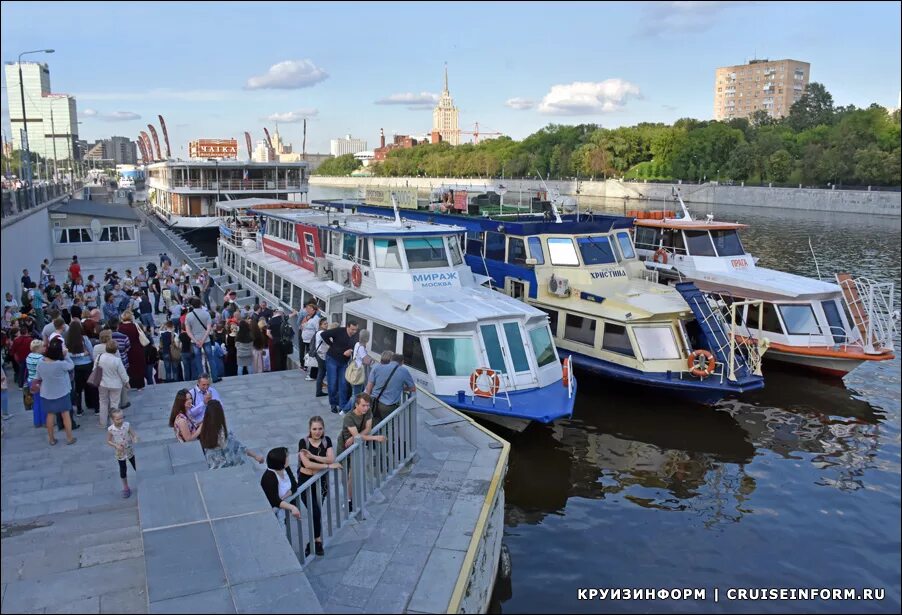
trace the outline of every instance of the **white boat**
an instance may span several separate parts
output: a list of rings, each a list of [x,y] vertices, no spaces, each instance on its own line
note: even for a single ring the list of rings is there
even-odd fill
[[[372,333],[368,349],[375,358],[387,349],[402,354],[418,385],[456,408],[514,430],[522,430],[532,421],[547,423],[572,414],[576,380],[564,374],[544,312],[482,286],[483,280],[466,265],[459,240],[464,228],[358,214],[339,214],[309,210],[249,209],[244,216],[256,218],[249,226],[240,219],[230,219],[218,242],[219,261],[226,275],[261,299],[296,310],[312,299],[316,301],[334,323],[353,319]]]
[[[290,202],[298,206],[305,202],[308,189],[308,162],[267,162],[263,163],[230,159],[216,160],[193,160],[169,160],[148,165],[146,169],[148,200],[154,211],[168,226],[178,229],[218,229],[219,223],[216,213],[216,204],[221,201],[252,198],[260,198]]]
[[[894,356],[894,339],[898,315],[894,311],[894,284],[853,277],[844,273],[837,274],[835,283],[810,278],[758,266],[757,259],[743,248],[738,232],[747,225],[715,221],[710,217],[694,221],[680,198],[683,214],[681,218],[635,219],[635,246],[648,268],[658,273],[663,282],[690,280],[701,289],[737,299],[763,300],[763,313],[753,306],[743,310],[742,319],[755,337],[769,339],[768,359],[800,366],[834,376],[843,376],[864,362],[891,360]]]

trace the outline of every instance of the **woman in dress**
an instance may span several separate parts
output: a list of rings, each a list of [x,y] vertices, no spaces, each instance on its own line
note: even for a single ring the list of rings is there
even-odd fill
[[[122,321],[117,330],[128,337],[130,345],[128,352],[128,365],[129,383],[131,388],[138,390],[143,389],[145,385],[146,369],[146,362],[144,348],[139,331],[138,327],[135,323],[133,314],[131,310],[127,310],[122,313]]]
[[[75,367],[60,337],[50,340],[43,360],[38,365],[36,371],[37,377],[41,379],[41,388],[42,406],[47,415],[46,422],[49,444],[54,446],[57,442],[55,437],[56,415],[60,415],[65,431],[67,439],[67,444],[74,444],[76,440],[72,433],[72,417],[71,382],[70,375]]]
[[[169,426],[174,429],[175,435],[179,442],[187,442],[196,440],[199,436],[200,432],[188,416],[188,412],[193,405],[194,400],[189,389],[180,389],[177,394],[173,404],[169,420]]]
[[[255,459],[259,463],[263,463],[264,459],[261,455],[245,447],[227,427],[226,421],[221,403],[216,400],[210,400],[207,404],[203,422],[198,429],[199,433],[199,439],[210,469],[216,469],[245,464],[244,456]]]
[[[228,323],[229,331],[225,337],[225,341],[226,355],[224,361],[224,376],[234,376],[238,374],[237,361],[237,347],[236,343],[238,328],[238,324]]]
[[[264,321],[261,318],[259,322],[251,324],[251,331],[253,338],[253,374],[263,373],[264,369],[264,353],[268,348],[268,337],[265,332],[266,326]]]
[[[251,327],[247,320],[243,319],[238,324],[238,331],[235,338],[236,358],[236,375],[254,374],[254,354],[253,337],[251,331]]]

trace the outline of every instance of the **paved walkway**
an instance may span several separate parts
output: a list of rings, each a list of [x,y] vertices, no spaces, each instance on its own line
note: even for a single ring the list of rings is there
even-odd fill
[[[171,575],[146,553],[136,504],[141,495],[140,468],[149,465],[153,446],[163,450],[175,441],[166,423],[175,393],[183,384],[157,385],[132,394],[126,416],[142,440],[137,457],[139,479],[131,479],[134,496],[122,500],[116,462],[92,416],[84,415],[76,445],[48,447],[45,430],[32,427],[31,413],[24,413],[19,389],[10,390],[12,417],[2,444],[2,612],[109,612],[182,611],[204,604],[201,594],[153,596],[161,581],[158,572]],[[267,584],[279,579],[252,579],[252,591],[243,592],[225,551],[197,562],[197,553],[189,552],[198,566],[223,566],[208,592],[217,599],[203,608],[220,612],[300,612],[322,610],[329,612],[444,612],[467,556],[501,451],[499,441],[468,421],[421,395],[418,420],[418,459],[387,484],[365,521],[351,523],[326,543],[326,558],[318,558],[303,571],[320,605],[265,602]],[[263,454],[270,448],[283,445],[294,451],[311,415],[320,414],[326,421],[326,433],[334,438],[338,434],[339,416],[330,414],[324,398],[313,399],[313,384],[296,371],[227,378],[216,385],[223,398],[230,427],[247,446]],[[200,485],[213,472],[188,466]],[[252,542],[237,553],[254,560]],[[263,468],[254,464],[249,481],[258,481]]]

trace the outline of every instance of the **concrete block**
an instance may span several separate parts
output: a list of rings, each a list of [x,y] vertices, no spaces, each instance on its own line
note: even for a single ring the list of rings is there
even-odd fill
[[[230,591],[225,588],[212,590],[158,601],[150,602],[150,613],[198,613],[221,614],[232,614],[237,612]]]
[[[147,603],[146,592],[144,587],[106,593],[100,596],[100,613],[122,615],[143,613],[147,613]]]
[[[284,531],[280,526],[271,511],[261,513],[213,521],[213,530],[229,584],[233,585],[301,571],[299,562],[286,538]]]
[[[331,612],[336,612],[345,613],[352,609],[361,609],[361,612],[366,612],[365,608],[372,590],[368,588],[357,586],[350,586],[343,583],[340,583],[333,588],[333,592],[328,601],[326,608]]]
[[[425,612],[446,612],[462,565],[465,553],[458,551],[436,548],[432,551],[411,599],[408,604],[408,609]]]
[[[418,582],[424,566],[415,566],[408,564],[391,561],[388,566],[379,582],[378,588],[384,585],[400,588],[415,588]]]
[[[407,589],[392,585],[385,584],[381,584],[372,591],[366,604],[366,611],[372,613],[403,613],[407,604],[412,596],[413,586]]]
[[[225,587],[226,579],[215,542],[211,526],[206,522],[191,525],[144,532],[145,559],[147,566],[147,585],[150,603]]]
[[[24,494],[14,494],[10,496],[9,501],[10,505],[17,506],[23,506],[31,504],[49,503],[65,499],[70,499],[93,494],[93,485],[89,483],[87,484],[71,485],[26,493]]]
[[[180,442],[171,443],[167,445],[170,460],[173,467],[195,463],[207,463],[202,449],[198,441],[184,443]]]
[[[319,599],[305,575],[301,571],[289,574],[277,576],[231,586],[238,613],[292,613],[296,612],[313,613],[323,613],[324,611]]]
[[[95,565],[143,556],[143,544],[141,538],[139,537],[131,540],[109,544],[105,544],[89,547],[82,550],[79,564],[82,568]]]
[[[260,486],[260,477],[251,467],[246,464],[245,465],[213,471],[198,473],[197,477],[205,504],[211,518],[255,512],[267,512],[273,517],[272,510]]]
[[[343,584],[350,587],[371,589],[376,586],[391,558],[390,554],[371,551],[361,550],[354,559],[343,578]],[[349,603],[350,607],[358,605]]]
[[[64,600],[59,604],[48,607],[44,612],[47,613],[100,613],[100,598],[98,595],[78,600]]]
[[[194,474],[187,475],[158,476],[140,480],[138,499],[141,526],[143,530],[203,520],[207,518]]]
[[[457,500],[454,505],[436,542],[436,547],[464,551],[468,549],[479,513],[482,507],[482,502]]]

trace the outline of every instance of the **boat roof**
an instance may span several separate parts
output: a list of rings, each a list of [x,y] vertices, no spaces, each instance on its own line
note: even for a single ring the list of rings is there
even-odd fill
[[[249,198],[230,200],[221,200],[216,203],[217,208],[228,211],[232,211],[255,208],[259,209],[288,208],[297,208],[300,203],[291,201],[254,197]]]
[[[400,215],[406,219],[453,225],[461,227],[468,231],[487,231],[502,232],[509,235],[522,236],[544,234],[572,234],[605,233],[618,229],[627,229],[632,226],[633,218],[621,216],[594,214],[563,214],[561,223],[546,220],[542,214],[519,214],[504,216],[479,217],[399,208]],[[389,216],[394,212],[391,208],[366,204],[362,201],[354,199],[320,200],[312,200],[312,204],[342,209],[353,208],[359,212],[381,216]]]
[[[748,270],[736,270],[721,272],[699,271],[698,275],[703,276],[707,284],[715,284],[719,283],[746,290],[771,296],[782,297],[789,299],[817,298],[836,294],[841,292],[840,287],[834,283],[809,278],[799,275],[761,267],[756,267]]]
[[[250,209],[248,213],[257,214],[265,217],[326,228],[333,231],[342,231],[364,236],[395,236],[399,235],[438,236],[464,233],[466,229],[460,226],[410,220],[404,220],[399,224],[392,218],[388,218],[384,215],[374,215],[361,213],[347,214],[336,214],[322,211],[305,209]]]
[[[744,224],[703,220],[665,219],[661,220],[651,219],[635,219],[635,225],[647,227],[689,230],[735,230],[748,227]]]

